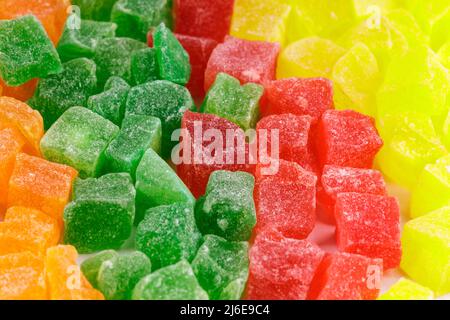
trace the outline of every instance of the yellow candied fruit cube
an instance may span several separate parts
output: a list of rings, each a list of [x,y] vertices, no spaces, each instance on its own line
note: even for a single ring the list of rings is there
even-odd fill
[[[403,254],[401,264],[401,269],[413,280],[431,289],[439,296],[450,293],[450,207],[445,207],[436,211],[410,221],[405,225],[402,236],[402,240]]]
[[[450,41],[449,41],[441,47],[438,53],[441,63],[448,69],[450,69]]]
[[[277,74],[277,79],[296,77],[330,77],[332,69],[337,60],[345,54],[345,49],[335,44],[333,41],[317,37],[310,37],[298,41],[291,44],[282,51],[278,59]]]
[[[236,0],[233,15],[230,35],[247,40],[259,41],[278,42],[282,47],[285,42],[285,36],[286,26],[291,9],[289,5],[284,4],[279,1],[263,0]]]
[[[411,217],[415,218],[431,212],[446,205],[450,204],[450,156],[447,156],[440,159],[435,164],[428,164],[420,176],[417,184],[412,194],[411,201]]]
[[[435,297],[433,291],[412,281],[405,278],[402,278],[398,281],[386,292],[379,297],[378,300],[431,300]]]
[[[378,164],[385,175],[394,182],[410,190],[412,190],[416,184],[417,180],[423,169],[427,165],[448,154],[441,142],[435,131],[433,123],[429,117],[415,113],[404,113],[388,119],[382,119],[379,122],[380,133],[385,142],[383,147],[377,157]]]
[[[437,51],[442,45],[450,40],[450,3],[448,8],[441,14],[437,20],[433,23],[431,31],[431,47]]]
[[[392,10],[398,8],[399,4],[394,0],[356,0],[354,2],[356,13],[360,16],[369,15],[373,13],[374,11],[379,10],[381,14]]]
[[[450,6],[448,0],[422,0],[418,1],[409,1],[410,3],[409,7],[415,16],[421,27],[426,33],[432,33],[432,28],[434,23],[439,20],[449,7]]]
[[[410,48],[420,46],[422,46],[430,42],[429,36],[425,34],[419,25],[412,13],[404,9],[400,8],[391,11],[387,13],[387,17],[394,27],[402,33],[405,37],[407,41]]]
[[[351,108],[357,111],[375,117],[376,111],[375,93],[381,83],[381,75],[376,58],[365,44],[359,43],[353,47],[342,57],[337,61],[333,69],[332,76],[334,83],[334,94],[335,105],[337,109],[346,109]]]

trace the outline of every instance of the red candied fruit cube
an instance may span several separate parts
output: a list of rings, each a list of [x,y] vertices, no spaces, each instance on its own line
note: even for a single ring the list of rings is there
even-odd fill
[[[288,78],[273,81],[266,85],[266,92],[265,100],[261,107],[261,113],[262,117],[275,114],[291,113],[297,115],[308,115],[312,117],[315,124],[326,110],[334,108],[333,97],[333,85],[330,80],[323,78]]]
[[[203,98],[205,94],[204,87],[204,77],[207,64],[213,49],[217,46],[218,42],[212,39],[176,34],[177,38],[188,53],[190,58],[190,62],[192,70],[190,81],[186,86],[189,90],[194,98]]]
[[[331,166],[327,166],[324,167],[322,175],[317,188],[317,208],[323,221],[330,223],[334,223],[334,209],[337,196],[340,193],[354,192],[381,195],[387,195],[386,186],[382,174],[376,170],[345,167]]]
[[[222,42],[225,36],[229,34],[234,5],[234,0],[175,0],[174,3],[175,27],[174,26],[175,32],[192,36],[209,38],[217,41]]]
[[[315,207],[316,185],[317,177],[312,173],[305,170],[295,162],[291,162],[280,160],[278,173],[271,175],[263,175],[263,165],[257,164],[255,172],[256,180],[254,194],[257,216],[257,225],[255,231],[257,234],[266,228],[274,228],[288,238],[304,239],[310,234],[314,227],[315,223]]]
[[[182,135],[180,146],[182,151],[180,152],[181,158],[188,158],[177,165],[177,173],[196,198],[204,194],[209,177],[212,172],[219,170],[254,172],[254,166],[250,162],[248,142],[246,144],[245,134],[243,130],[235,124],[227,120],[211,114],[204,114],[187,111],[184,115],[182,121],[182,130],[188,135],[189,139],[185,139]],[[202,137],[210,129],[221,133],[222,137],[221,146],[222,146],[221,153],[211,152],[211,145],[216,145],[218,141],[213,142],[205,137],[197,145],[196,141],[198,136]],[[234,138],[227,142],[227,134],[234,134]],[[195,153],[199,153],[202,158],[198,161]],[[185,152],[189,152],[190,156],[186,157]],[[241,149],[239,145],[243,146]]]
[[[312,118],[308,116],[299,116],[291,114],[282,114],[269,116],[262,119],[258,122],[257,127],[258,140],[260,156],[271,156],[274,147],[276,150],[278,147],[279,154],[272,155],[272,158],[278,156],[282,159],[295,162],[299,164],[304,168],[311,171],[316,172],[316,158],[310,140]],[[272,137],[273,133],[272,130],[278,130],[278,142],[271,140],[277,136]]]
[[[312,282],[308,297],[309,300],[373,300],[378,297],[381,278],[383,270],[383,263],[381,259],[374,259],[359,255],[346,253],[334,253],[332,254],[326,254],[320,265]]]
[[[240,80],[242,85],[249,82],[261,84],[265,84],[275,79],[275,72],[278,55],[280,51],[280,45],[276,43],[257,41],[250,41],[227,36],[224,43],[218,45],[213,51],[209,60],[205,73],[205,91],[207,91],[215,81],[217,74],[221,72],[226,73]]]
[[[373,258],[379,258],[383,259],[384,268],[389,269],[397,267],[400,262],[402,250],[401,251],[400,228],[400,212],[397,198],[378,195],[355,193],[340,193],[337,197],[335,208],[336,230],[336,239],[339,250],[345,252],[359,254]]]
[[[348,110],[341,111],[335,110],[327,110],[323,114],[318,124],[316,140],[316,145],[317,153],[321,166],[328,165],[334,165],[347,167],[366,168],[371,168],[376,155],[383,145],[383,142],[378,133],[376,128],[374,119],[354,111]]]
[[[286,238],[275,232],[267,230],[257,236],[250,252],[249,278],[247,284],[246,295],[246,299],[251,300],[305,300],[315,273],[325,253],[320,248],[306,240],[299,240]]]

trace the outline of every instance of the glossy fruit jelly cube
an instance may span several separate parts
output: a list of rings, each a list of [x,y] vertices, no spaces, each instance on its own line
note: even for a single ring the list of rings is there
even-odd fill
[[[152,265],[152,269],[156,270],[176,263],[183,259],[192,261],[200,245],[201,235],[196,226],[192,204],[180,203],[175,203],[170,205],[151,208],[147,211],[144,219],[137,227],[135,243],[136,249],[143,252],[150,258]]]
[[[248,256],[249,244],[246,242],[231,242],[217,236],[211,235],[205,235],[203,242],[191,264],[194,272],[200,284],[208,293],[211,300],[224,300],[228,299],[235,300],[240,299],[243,293],[248,276],[248,271],[249,261]]]
[[[362,168],[371,168],[376,155],[383,145],[383,142],[379,135],[375,126],[375,119],[350,110],[339,111],[335,110],[327,110],[322,116],[318,124],[316,142],[316,148],[319,161],[321,166],[328,165],[332,165]]]
[[[73,167],[79,171],[81,178],[94,177],[99,175],[104,164],[105,159],[104,152],[109,144],[119,132],[119,128],[108,120],[84,107],[72,107],[65,112],[50,128],[46,133],[41,141],[41,149],[44,156],[48,160],[73,166]]]
[[[298,163],[305,169],[315,172],[317,171],[316,157],[311,140],[312,140],[311,133],[312,118],[308,116],[299,116],[292,114],[283,114],[279,115],[274,115],[265,117],[260,120],[257,125],[257,132],[259,148],[259,156],[262,157],[272,155],[277,156],[281,159]]]
[[[44,125],[46,130],[67,110],[74,106],[87,106],[87,101],[89,96],[93,95],[97,88],[96,67],[95,63],[91,60],[84,58],[79,58],[67,62],[63,64],[63,72],[48,77],[39,81],[38,86],[33,96],[29,101],[30,106],[34,109],[40,112],[44,120]]]
[[[0,129],[10,128],[14,128],[18,130],[26,143],[24,146],[24,151],[33,155],[40,155],[39,143],[44,133],[44,128],[42,116],[36,111],[31,108],[26,104],[13,98],[7,97],[0,97]]]
[[[264,87],[254,83],[247,83],[241,87],[239,80],[224,73],[219,73],[214,83],[210,89],[201,107],[201,112],[210,114],[214,114],[233,122],[238,125],[244,130],[255,128],[259,115],[259,102],[264,92]]]
[[[245,241],[249,240],[253,229],[256,224],[256,215],[255,204],[253,199],[254,183],[255,179],[252,175],[246,172],[235,172],[220,170],[214,172],[210,175],[205,195],[199,198],[196,204],[195,211],[196,222],[202,234],[212,234],[217,235],[231,241]]]
[[[174,28],[176,33],[184,34],[188,35],[213,39],[216,41],[221,42],[224,40],[225,36],[229,34],[235,0],[174,0],[174,7],[175,24]]]
[[[321,178],[318,185],[317,192],[317,204],[322,220],[329,223],[335,223],[334,212],[336,200],[338,194],[352,192],[365,193],[379,195],[387,195],[386,184],[382,175],[379,171],[368,169],[364,169],[345,167],[331,166],[326,166],[324,167]]]
[[[64,237],[65,243],[73,245],[80,253],[89,253],[107,249],[119,249],[130,236],[132,229],[135,213],[135,199],[136,193],[130,175],[126,173],[111,173],[103,176],[97,179],[93,178],[83,180],[79,179],[75,181],[73,189],[73,200],[66,207],[64,211],[65,232]]]
[[[208,294],[201,288],[189,263],[185,260],[182,260],[177,263],[158,270],[141,279],[136,286],[133,292],[133,300],[208,300]]]
[[[36,0],[32,1],[26,0],[2,0],[0,7],[0,19],[4,19],[7,20],[16,18],[27,14],[31,14],[37,17],[44,27],[53,44],[57,44],[62,33],[68,14],[68,8],[70,5],[70,0]]]
[[[377,300],[434,300],[434,295],[433,291],[410,280],[405,278],[401,278],[384,293]]]
[[[191,66],[189,60],[189,55],[168,27],[167,28],[163,22],[153,31],[153,46],[156,51],[156,56],[159,69],[159,75],[161,79],[170,81],[182,85],[186,85],[190,79],[191,73]]]
[[[88,258],[81,263],[80,267],[83,274],[89,282],[95,289],[99,289],[98,282],[97,280],[99,271],[102,266],[103,262],[104,262],[118,256],[118,252],[114,250],[104,250]]]
[[[98,41],[93,59],[97,67],[97,72],[98,86],[101,88],[111,76],[117,76],[123,78],[128,83],[132,83],[131,66],[131,59],[133,52],[147,48],[145,43],[129,38],[105,38]]]
[[[135,184],[137,193],[136,198],[136,215],[135,222],[139,223],[145,216],[147,209],[154,207],[173,204],[179,202],[194,205],[195,199],[189,190],[168,163],[163,160],[153,149],[149,148],[143,155],[136,170],[136,182]]]
[[[68,61],[73,59],[82,57],[91,58],[94,56],[96,47],[99,40],[105,38],[110,38],[115,37],[117,27],[116,23],[85,20],[81,20],[79,28],[74,28],[70,25],[70,21],[67,22],[63,33],[57,47],[58,53],[62,61]]]
[[[276,75],[277,79],[296,77],[324,77],[329,78],[333,67],[337,60],[345,54],[345,49],[339,46],[330,40],[314,36],[315,37],[305,38],[290,44],[281,53],[278,59]]]
[[[228,36],[223,43],[219,44],[213,51],[209,60],[205,73],[205,91],[208,91],[211,86],[214,82],[218,73],[226,73],[238,79],[243,84],[250,82],[264,84],[275,79],[275,69],[280,48],[279,44],[259,41],[252,41],[244,40]]]
[[[155,117],[142,115],[129,115],[124,118],[119,134],[108,146],[105,152],[105,167],[104,171],[109,172],[128,172],[135,180],[136,169],[147,149],[151,148],[158,154],[161,149],[161,140],[162,132],[160,119]]]
[[[374,259],[355,254],[343,253],[334,253],[332,254],[326,254],[319,266],[312,282],[310,290],[308,294],[308,299],[313,300],[373,300],[377,298],[379,294],[383,272],[383,263],[382,259]]]
[[[250,251],[250,258],[249,279],[247,284],[246,299],[253,300],[261,300],[265,299],[278,300],[305,300],[315,273],[325,253],[320,248],[306,240],[298,240],[286,238],[275,232],[269,230],[261,233],[256,237],[253,245]]]
[[[446,156],[439,159],[433,164],[426,165],[418,180],[411,197],[411,217],[415,218],[429,213],[445,206],[450,202],[450,156]]]
[[[9,85],[14,86],[18,86],[23,84],[34,78],[44,78],[49,75],[61,72],[62,66],[57,52],[38,19],[34,16],[28,15],[12,20],[0,20],[0,53],[0,77]]]
[[[258,164],[256,168],[256,179],[254,195],[257,217],[257,225],[255,229],[256,234],[267,228],[277,230],[285,236],[296,239],[305,239],[311,232],[314,227],[316,218],[316,185],[317,177],[312,173],[304,169],[296,163],[280,160],[278,172],[273,175],[264,175],[261,170],[265,166]]]
[[[74,247],[67,245],[58,245],[47,250],[45,261],[45,268],[46,280],[49,297],[52,300],[104,300],[104,296],[98,291],[92,288],[92,287],[82,273],[77,263],[78,253]]]
[[[116,23],[118,25],[117,34],[120,37],[129,37],[141,41],[145,41],[148,31],[162,22],[171,24],[170,0],[119,0],[114,5],[111,12],[111,21]]]
[[[159,118],[162,124],[162,155],[165,159],[170,156],[172,149],[177,143],[171,139],[174,130],[179,129],[181,124],[181,120],[186,110],[193,110],[195,106],[189,91],[184,87],[165,80],[158,80],[133,87],[129,92],[126,107],[126,115],[132,114],[152,116]]]
[[[286,37],[285,33],[287,24],[291,11],[291,7],[287,4],[278,1],[264,0],[236,0],[234,8],[230,34],[241,39],[276,42],[283,46],[285,42]]]
[[[301,116],[308,115],[313,118],[314,124],[318,121],[323,113],[327,110],[334,108],[333,101],[333,83],[329,80],[325,78],[288,78],[270,82],[265,88],[265,99],[260,109],[262,117],[277,114],[282,114],[289,113]]]
[[[174,34],[188,54],[191,67],[191,74],[190,79],[186,86],[189,90],[194,99],[201,99],[205,96],[204,84],[205,72],[208,62],[213,50],[218,44],[218,42],[212,39],[178,34]]]
[[[148,82],[154,81],[160,79],[158,63],[156,53],[156,49],[152,48],[145,48],[133,52],[131,56],[131,76],[133,84],[138,85]]]
[[[0,299],[5,300],[43,300],[47,299],[47,293],[44,275],[44,263],[42,259],[29,252],[24,252],[20,253],[10,254],[0,256]]]
[[[137,283],[143,278],[151,273],[151,263],[149,258],[143,253],[138,251],[134,251],[124,254],[115,256],[103,262],[98,273],[97,281],[99,289],[104,295],[107,300],[131,300],[133,291]]]
[[[16,161],[9,183],[8,198],[7,207],[19,206],[35,208],[49,215],[62,224],[62,214],[65,206],[70,198],[72,183],[77,175],[77,171],[69,166],[53,163],[40,158],[34,157],[21,153],[16,156]]]
[[[11,253],[30,251],[39,256],[45,256],[46,249],[57,244],[60,238],[60,228],[57,221],[53,218],[38,210],[24,207],[10,207],[6,212],[4,220],[0,225],[2,243],[0,251],[4,254]]]
[[[181,156],[177,164],[177,173],[195,197],[197,198],[204,194],[209,177],[211,173],[217,170],[240,171],[253,172],[254,168],[250,161],[249,154],[249,147],[245,140],[245,134],[243,130],[233,123],[225,119],[213,115],[197,113],[186,111],[182,120],[182,129],[187,137],[181,137],[180,148],[180,152]],[[217,152],[223,156],[211,155],[208,151],[208,145],[211,143],[207,140],[196,141],[196,134],[202,135],[210,129],[219,131],[222,135],[222,148]],[[227,130],[232,131],[234,139],[230,139],[232,143],[227,143]]]
[[[407,222],[403,230],[402,237],[403,254],[401,264],[401,269],[412,279],[420,284],[429,288],[435,292],[437,296],[445,295],[450,292],[450,278],[449,274],[450,266],[450,207],[445,207],[426,215]]]
[[[92,96],[87,101],[87,107],[91,110],[114,123],[115,125],[120,126],[124,117],[126,101],[130,87],[127,82],[119,77],[114,76],[109,78],[104,87],[103,92]]]
[[[17,155],[22,149],[25,142],[20,132],[15,129],[11,128],[8,128],[0,130],[0,208],[5,208],[7,201],[7,197],[9,182],[10,177],[14,167],[15,161]]]
[[[340,193],[337,197],[335,208],[336,230],[336,237],[338,248],[343,252],[359,254],[369,257],[383,259],[383,265],[386,270],[397,267],[400,263],[402,252],[400,238],[400,214],[399,205],[397,199],[392,197],[368,194],[354,193]]]

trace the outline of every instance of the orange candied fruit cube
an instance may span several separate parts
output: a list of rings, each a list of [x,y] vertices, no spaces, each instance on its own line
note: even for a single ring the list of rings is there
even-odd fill
[[[41,22],[49,37],[56,46],[62,34],[66,19],[67,19],[70,4],[70,0],[0,0],[0,19],[13,19],[24,15],[31,14],[35,15]]]
[[[26,104],[16,99],[3,96],[5,97],[0,97],[0,129],[13,127],[20,131],[28,143],[24,147],[25,152],[35,155],[40,155],[40,151],[39,144],[44,132],[43,118],[38,111],[34,110]]]
[[[7,207],[18,206],[35,208],[49,215],[58,221],[59,225],[62,226],[62,219],[64,208],[70,198],[71,192],[72,184],[78,173],[75,169],[65,165],[50,162],[46,160],[32,156],[20,152],[16,157],[16,161],[9,183]]]
[[[25,143],[23,137],[19,131],[13,128],[7,128],[0,131],[0,207],[5,207],[7,199],[7,192],[9,180],[14,166],[16,156],[21,150]]]
[[[47,299],[47,293],[44,272],[44,261],[37,256],[29,252],[22,252],[0,256],[0,300],[40,300]]]
[[[37,86],[38,80],[39,79],[33,79],[20,86],[8,86],[0,77],[0,87],[2,87],[3,87],[3,92],[2,94],[1,92],[1,88],[0,89],[0,96],[3,94],[4,96],[11,97],[17,99],[21,101],[26,101],[32,97],[33,96]]]
[[[99,291],[95,290],[84,276],[76,262],[78,254],[75,248],[69,245],[59,245],[48,249],[45,262],[46,270],[46,280],[51,300],[104,300],[104,296]]]

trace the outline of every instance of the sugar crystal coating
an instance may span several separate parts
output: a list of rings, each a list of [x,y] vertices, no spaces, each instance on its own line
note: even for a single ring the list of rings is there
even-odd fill
[[[94,94],[97,86],[96,69],[95,63],[91,60],[84,58],[79,58],[67,62],[63,64],[63,72],[48,77],[39,81],[38,86],[33,96],[29,102],[31,107],[40,112],[44,119],[45,128],[48,129],[65,111],[74,106],[86,106],[88,97]]]
[[[130,87],[127,82],[119,77],[114,76],[109,78],[104,87],[103,92],[88,98],[87,107],[96,113],[109,120],[118,126],[121,125],[125,112],[125,107],[128,94]]]
[[[178,262],[183,259],[190,261],[194,258],[200,243],[201,235],[196,226],[192,204],[178,203],[152,208],[147,211],[144,219],[137,227],[135,244],[137,249],[145,253],[151,259],[153,271]]]
[[[136,85],[142,84],[148,82],[157,80],[160,78],[159,74],[159,70],[157,58],[156,53],[156,49],[152,48],[147,48],[133,52],[131,56],[131,68],[132,82]]]
[[[64,212],[65,232],[64,238],[65,243],[75,246],[79,252],[88,253],[108,249],[119,249],[131,235],[135,212],[135,190],[133,186],[131,177],[125,173],[114,173],[105,175],[99,178],[91,178],[83,180],[79,179],[75,181],[72,202],[67,205]]]
[[[200,230],[203,234],[212,234],[220,236],[231,241],[244,241],[249,240],[253,229],[256,223],[256,215],[255,206],[253,198],[254,180],[253,176],[245,172],[216,171],[211,174],[208,183],[205,195],[200,198],[196,203],[195,214],[197,223]]]
[[[98,273],[98,278],[97,278],[99,289],[105,296],[106,299],[111,300],[130,300],[132,297],[133,290],[137,283],[144,277],[151,273],[151,263],[148,257],[140,251],[130,252],[122,255],[117,255],[103,262]]]
[[[236,300],[241,298],[248,276],[248,264],[249,266],[248,254],[249,246],[247,242],[230,242],[217,236],[207,234],[192,263],[192,267],[200,285],[208,292],[210,300],[223,299],[229,299]],[[231,286],[240,287],[231,289]]]
[[[59,73],[62,69],[61,62],[57,53],[40,22],[35,16],[28,15],[14,20],[0,20],[0,76],[8,85],[17,86],[25,83],[34,78],[44,78],[52,74]]]
[[[46,159],[60,163],[71,165],[78,170],[82,178],[99,176],[105,159],[104,153],[109,143],[117,135],[119,128],[111,122],[86,108],[80,107],[72,107],[63,114],[51,127],[46,133],[41,142],[41,149],[43,154]]]
[[[174,264],[158,270],[143,278],[136,286],[133,293],[133,300],[208,300],[208,295],[200,286],[190,265],[185,259],[175,264]]]

